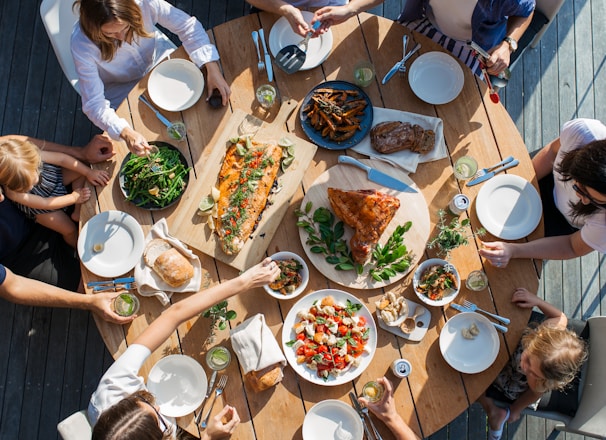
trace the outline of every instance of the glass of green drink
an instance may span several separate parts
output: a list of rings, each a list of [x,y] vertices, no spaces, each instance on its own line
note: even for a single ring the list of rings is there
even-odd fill
[[[476,174],[478,167],[477,161],[473,157],[467,156],[462,156],[455,162],[454,169],[454,173],[455,177],[459,180],[463,180],[468,179],[472,177]]]
[[[230,363],[231,359],[231,354],[229,350],[225,347],[221,346],[217,346],[209,350],[206,356],[206,360],[207,364],[211,369],[216,370],[222,370],[228,367]]]
[[[115,313],[121,316],[130,316],[137,313],[140,307],[140,303],[138,299],[134,294],[128,293],[122,293],[115,297],[113,302],[113,306]]]

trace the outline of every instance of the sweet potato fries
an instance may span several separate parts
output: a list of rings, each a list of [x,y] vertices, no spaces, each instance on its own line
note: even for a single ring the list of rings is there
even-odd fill
[[[346,90],[327,88],[320,88],[315,91],[304,110],[312,127],[320,133],[322,137],[326,137],[335,142],[340,142],[348,140],[354,135],[357,130],[361,130],[360,123],[360,117],[363,116],[367,103],[365,99],[359,96],[359,92],[355,90]]]

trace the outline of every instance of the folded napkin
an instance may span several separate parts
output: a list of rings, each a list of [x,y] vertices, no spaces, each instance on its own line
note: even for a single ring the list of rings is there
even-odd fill
[[[265,368],[278,363],[285,365],[286,360],[273,334],[267,325],[263,314],[258,314],[246,320],[230,331],[232,346],[245,373],[246,374],[252,371],[259,371]]]
[[[423,155],[406,150],[388,154],[381,154],[372,148],[370,140],[370,135],[368,135],[358,144],[351,148],[356,152],[391,163],[402,168],[406,171],[412,173],[416,172],[417,164],[441,159],[448,156],[448,152],[445,144],[443,130],[443,121],[439,118],[432,117],[398,110],[373,107],[373,118],[372,127],[380,122],[395,121],[407,122],[413,124],[417,124],[425,129],[432,129],[435,133],[435,147],[429,152]]]
[[[135,279],[137,283],[139,293],[143,296],[156,296],[164,306],[168,304],[173,292],[197,292],[200,288],[202,276],[200,259],[180,241],[169,234],[168,226],[164,217],[151,228],[146,238],[146,243],[158,238],[165,239],[188,259],[194,268],[194,276],[190,279],[188,283],[176,288],[171,286],[166,283],[154,272],[152,268],[146,265],[143,256],[135,268]]]

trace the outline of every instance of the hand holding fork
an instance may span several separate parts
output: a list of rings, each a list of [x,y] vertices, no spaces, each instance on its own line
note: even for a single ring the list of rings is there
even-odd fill
[[[211,404],[211,406],[208,411],[200,425],[201,428],[204,429],[206,428],[213,408],[215,403],[218,396],[222,394],[228,380],[228,376],[223,375],[220,379],[215,390],[215,395]]]

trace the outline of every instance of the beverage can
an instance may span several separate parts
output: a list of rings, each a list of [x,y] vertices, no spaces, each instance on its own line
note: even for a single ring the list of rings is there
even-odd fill
[[[394,375],[399,378],[404,378],[408,376],[411,372],[412,366],[408,360],[404,359],[397,359],[391,364],[391,369]]]
[[[459,215],[463,212],[468,208],[470,204],[470,200],[466,195],[462,194],[458,194],[453,197],[448,206],[449,210],[455,215]]]

